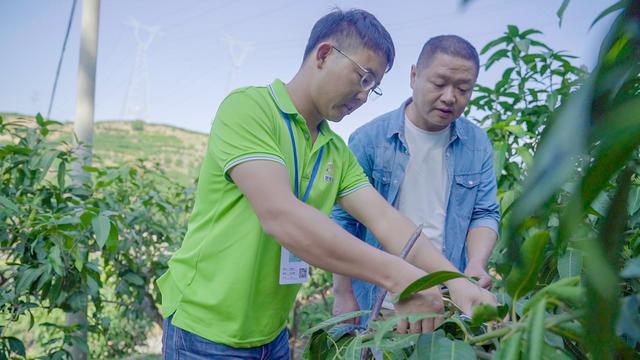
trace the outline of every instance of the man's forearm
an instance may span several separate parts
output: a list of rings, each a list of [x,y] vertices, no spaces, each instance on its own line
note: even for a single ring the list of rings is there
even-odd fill
[[[405,243],[412,233],[414,232],[417,225],[405,216],[396,211],[391,211],[382,218],[386,219],[377,223],[369,228],[380,242],[386,250],[394,254],[399,254]],[[407,257],[407,261],[428,272],[445,270],[450,271],[458,271],[442,254],[423,233],[422,233]]]
[[[469,230],[467,237],[467,241],[466,245],[467,249],[468,263],[484,268],[486,267],[488,260],[492,253],[497,239],[497,235],[493,229],[486,227],[477,227]]]
[[[394,292],[400,291],[413,281],[424,275],[422,271],[396,256],[386,253],[363,242],[342,229],[321,212],[294,199],[288,204],[282,204],[279,211],[275,212],[264,219],[263,227],[283,245],[299,257],[311,264],[331,272],[357,278],[373,283]]]

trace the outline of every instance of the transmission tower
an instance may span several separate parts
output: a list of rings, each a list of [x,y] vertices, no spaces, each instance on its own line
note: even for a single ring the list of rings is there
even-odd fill
[[[150,26],[144,25],[132,17],[127,24],[133,28],[137,45],[136,56],[134,65],[129,82],[125,100],[121,112],[121,119],[146,119],[148,108],[148,79],[147,54],[149,47],[155,36],[159,34],[160,28],[156,26]]]
[[[253,43],[251,42],[242,41],[238,40],[226,35],[223,39],[227,44],[232,63],[231,69],[227,83],[226,90],[227,93],[231,91],[233,87],[237,85],[237,83],[242,65],[247,56],[253,48]]]

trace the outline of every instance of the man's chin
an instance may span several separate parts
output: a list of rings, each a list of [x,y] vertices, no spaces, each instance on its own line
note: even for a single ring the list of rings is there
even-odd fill
[[[333,113],[335,114],[330,114],[327,116],[325,116],[325,119],[328,121],[337,123],[341,121],[347,114],[341,113],[337,113],[339,114]]]

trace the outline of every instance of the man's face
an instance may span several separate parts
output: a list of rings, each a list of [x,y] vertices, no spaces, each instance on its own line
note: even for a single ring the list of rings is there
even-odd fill
[[[411,72],[411,85],[416,118],[417,125],[429,131],[437,131],[445,128],[462,114],[470,99],[477,76],[477,71],[473,62],[462,58],[441,53],[437,53],[430,62],[422,69],[417,69],[413,66]]]
[[[317,82],[312,86],[312,92],[318,109],[325,119],[338,122],[345,116],[351,113],[367,101],[369,90],[364,90],[362,86],[362,79],[366,72],[372,74],[376,85],[380,83],[387,65],[385,58],[365,48],[350,51],[346,50],[341,52],[329,45],[323,67],[323,71]]]

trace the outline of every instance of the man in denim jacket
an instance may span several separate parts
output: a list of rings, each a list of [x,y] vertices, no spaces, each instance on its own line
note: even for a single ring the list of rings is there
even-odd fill
[[[424,45],[416,65],[412,65],[410,77],[413,96],[394,111],[384,114],[356,130],[349,139],[349,145],[373,185],[387,201],[417,224],[425,223],[424,233],[452,264],[467,275],[479,278],[479,284],[488,289],[491,285],[491,279],[484,268],[496,242],[500,215],[496,197],[496,180],[492,160],[492,146],[485,132],[461,115],[469,102],[479,69],[478,53],[471,44],[458,36],[446,35],[432,38]],[[371,309],[378,292],[373,284],[334,274],[334,315],[362,309]],[[331,214],[335,221],[350,233],[377,247],[382,247],[368,230],[337,206]]]

